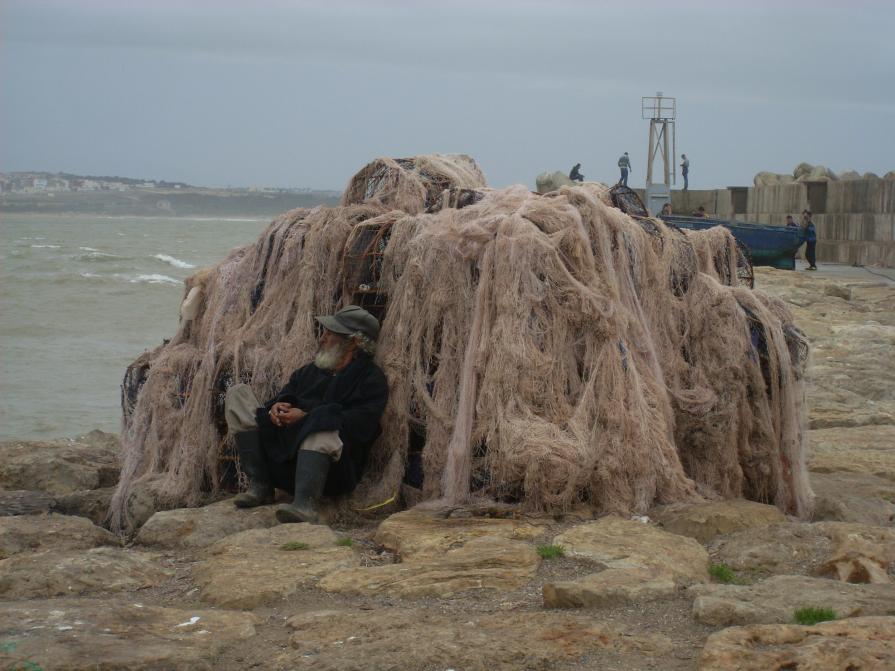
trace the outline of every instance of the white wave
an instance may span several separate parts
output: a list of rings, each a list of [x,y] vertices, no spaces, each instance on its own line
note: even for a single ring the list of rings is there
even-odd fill
[[[100,252],[101,254],[101,251],[95,248],[83,246],[79,247],[79,249],[83,251],[92,252]]]
[[[29,246],[32,248],[39,248],[58,249],[62,247],[59,245],[45,244],[33,244]]]
[[[158,274],[141,274],[128,280],[133,283],[146,283],[157,284],[161,283],[174,284],[181,284],[181,281],[166,275]]]
[[[79,273],[80,277],[86,278],[89,279],[100,279],[104,276],[98,274],[86,272],[81,272],[83,273]]]
[[[195,265],[189,263],[181,260],[169,255],[165,254],[156,254],[154,258],[169,264],[175,267],[185,269],[195,268]]]

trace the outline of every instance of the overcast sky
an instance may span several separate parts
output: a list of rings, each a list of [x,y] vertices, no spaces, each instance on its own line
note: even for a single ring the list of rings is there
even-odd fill
[[[536,174],[581,163],[586,178],[614,182],[619,153],[631,153],[633,186],[644,182],[649,123],[641,119],[641,98],[659,90],[678,99],[677,148],[691,159],[691,189],[748,184],[759,169],[789,173],[799,161],[882,174],[895,168],[895,2],[865,0],[849,2],[766,0],[731,2],[644,1],[588,2],[450,2],[225,2],[0,0],[0,170],[45,170],[187,181],[197,185],[342,188],[352,173],[375,156],[467,152],[479,161],[492,186],[533,182]]]

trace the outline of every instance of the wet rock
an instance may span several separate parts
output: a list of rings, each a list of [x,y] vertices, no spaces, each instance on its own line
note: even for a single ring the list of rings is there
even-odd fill
[[[653,510],[650,515],[662,528],[672,533],[691,537],[704,543],[719,535],[729,534],[747,528],[765,526],[787,520],[779,509],[773,506],[745,500],[726,500],[701,503],[687,503],[667,505]]]
[[[0,648],[0,669],[44,669],[58,671],[84,671],[88,669],[127,669],[131,671],[210,671],[219,668],[216,661],[221,650],[232,643],[255,635],[255,617],[241,612],[163,608],[123,600],[117,601],[70,598],[44,601],[8,602],[0,604],[0,629],[3,633],[3,644]]]
[[[226,608],[250,609],[277,601],[293,594],[303,586],[316,582],[321,576],[356,564],[355,555],[351,548],[337,545],[337,537],[328,527],[306,524],[282,524],[271,528],[247,530],[224,538],[206,549],[206,557],[194,568],[193,576],[200,589],[200,595],[203,601]]]
[[[813,518],[819,521],[839,521],[892,527],[895,523],[895,482],[872,475],[853,473],[812,473],[811,484],[816,496]]]
[[[381,593],[404,597],[416,597],[429,596],[447,598],[469,590],[488,590],[503,591],[517,589],[533,578],[540,563],[540,558],[531,544],[498,537],[486,536],[474,538],[461,546],[440,554],[417,554],[399,564],[345,569],[329,574],[320,581],[320,588],[332,592],[369,595]]]
[[[883,574],[895,559],[895,530],[876,526],[837,522],[820,522],[812,524],[798,523],[787,523],[743,531],[715,540],[708,548],[715,559],[740,572],[756,574],[801,574],[838,576],[842,575],[855,582],[868,582],[869,578],[864,560],[879,566]],[[853,570],[845,568],[851,563]]]
[[[51,514],[0,518],[0,559],[4,559],[20,553],[44,550],[62,551],[68,549],[85,549],[100,546],[120,546],[120,539],[108,531],[96,526],[85,518]]]
[[[168,548],[198,548],[205,547],[225,537],[245,530],[271,527],[277,524],[275,516],[276,506],[272,505],[249,509],[237,509],[229,499],[203,507],[171,510],[155,513],[140,529],[135,539],[135,543]]]
[[[795,609],[813,607],[833,608],[838,617],[852,617],[860,615],[887,615],[895,612],[895,585],[858,585],[820,578],[787,575],[772,577],[753,585],[746,586],[713,584],[692,586],[691,592],[694,596],[693,615],[701,623],[713,626],[726,626],[744,624],[767,624],[792,622]]]
[[[155,586],[167,580],[174,573],[161,567],[154,556],[117,548],[103,547],[86,550],[45,551],[34,554],[22,554],[0,561],[0,598],[9,599],[43,598],[127,591]]]
[[[556,537],[552,543],[563,546],[566,555],[589,560],[604,568],[626,569],[631,568],[649,569],[656,573],[671,576],[677,585],[708,581],[709,558],[704,548],[694,539],[669,533],[651,525],[610,515],[594,522],[579,525]]]
[[[452,548],[458,547],[475,538],[487,536],[516,540],[531,540],[544,533],[544,527],[528,520],[452,515],[453,509],[422,510],[417,508],[394,514],[380,524],[374,536],[376,542],[407,560],[417,556],[441,554]]]
[[[0,490],[0,516],[30,515],[49,512],[57,501],[53,496],[41,491],[25,490],[16,490],[12,491]]]
[[[766,671],[770,669],[810,671],[879,671],[895,668],[895,617],[860,617],[838,621],[824,622],[811,626],[785,625],[757,625],[731,628],[712,634],[708,639],[699,659],[699,671]]]
[[[56,495],[69,494],[77,491],[112,486],[117,482],[119,472],[117,436],[97,431],[72,440],[38,441],[10,441],[0,443],[0,488],[11,490],[38,490]]]
[[[484,614],[470,613],[461,617],[425,610],[380,607],[375,610],[328,610],[303,613],[290,618],[287,623],[294,631],[290,643],[292,649],[277,660],[274,669],[303,669],[351,671],[369,671],[375,669],[461,669],[465,671],[517,671],[521,669],[548,669],[564,667],[588,658],[594,668],[608,668],[600,662],[610,660],[613,668],[648,668],[674,647],[667,637],[594,622],[592,618],[570,613],[552,612],[511,612]],[[626,666],[616,666],[620,655],[625,655]]]
[[[544,606],[550,608],[596,608],[651,601],[672,596],[677,590],[674,580],[669,574],[658,574],[651,570],[638,568],[628,569],[609,569],[576,580],[544,584],[543,597]]]

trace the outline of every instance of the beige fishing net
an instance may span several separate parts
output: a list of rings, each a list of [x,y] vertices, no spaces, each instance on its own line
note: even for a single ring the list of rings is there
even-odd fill
[[[591,183],[539,195],[520,187],[486,190],[480,169],[467,157],[429,157],[377,159],[350,181],[341,207],[290,211],[274,220],[255,245],[234,251],[225,261],[188,279],[186,291],[199,286],[202,298],[194,320],[182,320],[174,338],[132,365],[124,382],[124,467],[111,512],[116,528],[130,527],[128,500],[137,483],[152,482],[160,506],[191,505],[218,487],[231,450],[221,418],[223,393],[232,382],[247,381],[260,399],[271,397],[294,369],[311,360],[317,346],[313,315],[330,313],[346,303],[361,303],[383,319],[377,359],[390,381],[390,399],[364,481],[352,497],[357,506],[392,497],[415,465],[422,498],[461,502],[480,497],[516,502],[528,509],[556,511],[584,501],[601,511],[640,514],[656,503],[740,496],[774,504],[790,514],[807,516],[812,500],[804,460],[804,374],[809,348],[784,305],[741,282],[742,252],[725,228],[686,233],[654,219],[634,219],[612,206],[607,188]]]

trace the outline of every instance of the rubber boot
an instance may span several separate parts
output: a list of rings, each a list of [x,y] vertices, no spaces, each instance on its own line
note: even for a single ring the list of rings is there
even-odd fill
[[[297,455],[294,497],[293,503],[281,505],[277,510],[275,518],[282,523],[295,523],[304,522],[316,524],[320,521],[317,505],[322,495],[331,463],[331,456],[322,453],[306,450],[299,450]]]
[[[274,499],[274,490],[270,477],[265,457],[261,449],[259,432],[255,430],[238,433],[234,435],[237,451],[239,457],[240,467],[249,480],[248,490],[235,496],[233,500],[234,504],[237,508],[250,508],[273,503]]]

